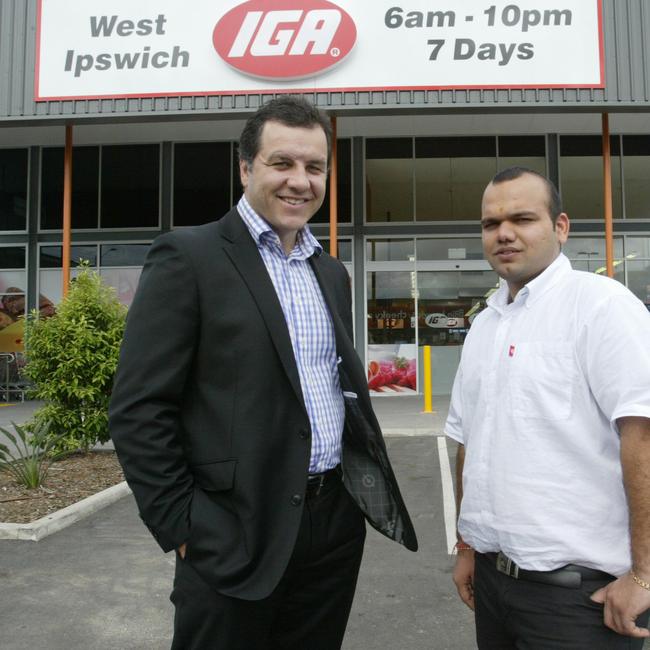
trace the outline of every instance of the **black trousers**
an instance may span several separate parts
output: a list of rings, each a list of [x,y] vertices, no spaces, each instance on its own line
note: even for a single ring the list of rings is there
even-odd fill
[[[246,601],[219,594],[203,581],[188,562],[177,558],[174,585],[171,599],[175,607],[173,650],[338,650],[341,646],[355,590],[365,539],[365,520],[360,510],[341,483],[336,483],[316,496],[308,497],[305,503],[297,542],[285,574],[272,594],[267,598],[257,601]]]
[[[641,650],[644,640],[620,635],[605,626],[603,620],[603,605],[591,601],[589,596],[612,580],[583,580],[580,588],[573,589],[514,579],[497,571],[493,563],[483,555],[476,553],[474,581],[475,611],[477,641],[479,650]],[[649,611],[637,620],[638,625],[647,625]]]

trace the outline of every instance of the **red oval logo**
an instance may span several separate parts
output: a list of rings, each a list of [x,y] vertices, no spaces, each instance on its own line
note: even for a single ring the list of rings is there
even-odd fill
[[[228,11],[217,23],[213,32],[213,44],[218,54],[227,64],[248,75],[268,79],[299,79],[321,73],[340,63],[350,52],[355,44],[357,31],[354,22],[347,12],[328,0],[250,0]]]

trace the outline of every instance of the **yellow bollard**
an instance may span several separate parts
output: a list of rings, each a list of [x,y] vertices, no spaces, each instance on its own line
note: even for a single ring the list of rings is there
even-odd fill
[[[423,363],[424,385],[423,389],[424,397],[424,413],[433,413],[432,406],[432,395],[431,372],[431,346],[425,345],[423,348]]]

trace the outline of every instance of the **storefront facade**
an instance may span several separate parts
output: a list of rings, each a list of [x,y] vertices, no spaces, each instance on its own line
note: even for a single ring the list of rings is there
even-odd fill
[[[142,3],[146,9],[120,12],[121,3],[84,2],[94,8],[85,18],[96,36],[56,44],[58,0],[5,0],[0,7],[0,291],[3,304],[0,340],[7,350],[20,339],[13,313],[4,307],[21,297],[30,309],[61,300],[64,154],[65,125],[73,125],[72,184],[72,266],[88,259],[129,304],[149,244],[159,233],[217,219],[240,197],[235,143],[245,118],[274,93],[299,90],[337,119],[338,253],[353,281],[356,348],[367,363],[373,391],[397,394],[420,390],[422,345],[433,345],[433,392],[448,393],[465,335],[498,280],[482,256],[478,223],[482,190],[496,171],[517,163],[547,174],[558,183],[573,232],[565,251],[576,268],[600,273],[605,263],[602,114],[609,115],[615,276],[650,305],[650,10],[642,0],[583,0],[591,11],[580,15],[577,2],[450,2],[456,11],[431,12],[427,2],[411,2],[408,8],[377,2],[374,17],[365,2],[296,2],[292,34],[283,51],[294,49],[313,14],[317,32],[339,6],[346,33],[334,35],[341,60],[325,87],[300,88],[298,81],[259,79],[260,72],[227,66],[229,90],[202,92],[181,85],[205,81],[199,74],[173,82],[177,95],[151,87],[152,61],[182,70],[189,47],[171,40],[156,50],[153,38],[171,33],[175,18],[170,2]],[[112,39],[139,39],[140,62],[150,56],[131,93],[117,74],[107,83],[100,68],[110,62],[89,48],[112,29]],[[250,48],[255,49],[268,19],[262,3],[232,1],[217,9],[210,26],[215,44],[227,18],[250,27]],[[364,23],[373,20],[393,58],[403,55],[404,80],[388,71],[384,85],[373,69],[355,68],[369,34]],[[527,61],[542,53],[546,36],[557,45],[561,62],[528,72]],[[329,248],[330,213],[328,201],[312,221],[315,235]],[[480,43],[468,27],[482,21],[486,40],[496,28],[490,43]],[[422,58],[410,71],[408,57],[420,56],[420,49],[408,50],[405,41],[422,41]],[[595,54],[586,55],[569,36],[596,43]],[[449,50],[450,60],[439,69],[425,67],[432,56],[441,57]],[[282,43],[282,25],[277,20],[267,44]],[[576,34],[561,32],[582,20],[583,32]],[[60,68],[47,68],[56,55],[60,47]],[[348,18],[356,28],[356,43],[352,39]],[[520,65],[501,79],[509,65]],[[565,66],[576,77],[567,81]]]

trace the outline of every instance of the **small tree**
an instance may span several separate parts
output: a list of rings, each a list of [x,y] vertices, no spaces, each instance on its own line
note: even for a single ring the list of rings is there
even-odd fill
[[[81,450],[86,451],[96,443],[108,441],[108,404],[124,329],[126,308],[119,303],[113,288],[106,286],[98,273],[93,271],[85,261],[78,276],[71,283],[67,296],[62,300],[53,316],[43,319],[36,310],[27,317],[25,326],[26,374],[36,384],[31,396],[45,401],[45,405],[35,412],[32,427],[48,426],[48,439],[54,440],[54,450],[58,452]]]

